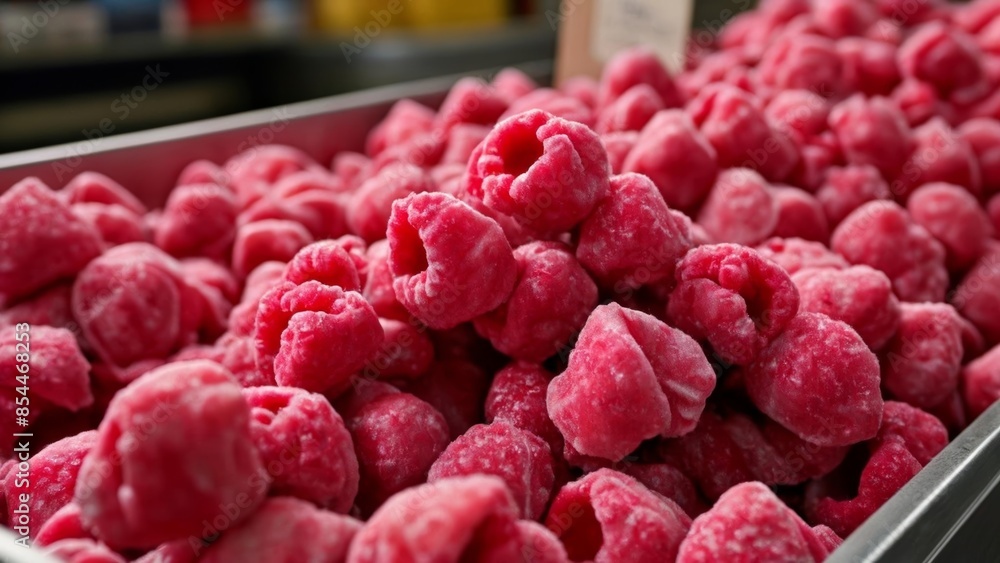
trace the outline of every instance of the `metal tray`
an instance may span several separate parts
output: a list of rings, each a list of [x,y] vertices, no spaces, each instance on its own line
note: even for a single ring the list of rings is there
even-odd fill
[[[410,98],[435,107],[459,76],[451,76],[379,88],[259,111],[101,139],[89,146],[86,142],[0,155],[0,193],[26,176],[37,176],[54,188],[62,187],[74,174],[87,170],[104,173],[123,184],[151,206],[161,206],[183,167],[193,160],[208,159],[219,163],[255,144],[280,143],[296,146],[324,164],[340,151],[362,149],[366,132],[380,120],[396,100]],[[1000,562],[1000,403],[978,418],[860,528],[830,557],[832,563]],[[50,563],[51,559],[14,545],[6,530],[0,528],[0,563]],[[543,83],[550,79],[552,61],[537,61],[520,67]],[[489,78],[496,69],[473,74]]]

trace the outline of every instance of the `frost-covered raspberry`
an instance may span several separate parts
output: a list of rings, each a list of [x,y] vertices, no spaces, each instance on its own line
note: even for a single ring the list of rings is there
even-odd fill
[[[828,240],[830,232],[825,213],[821,205],[817,199],[806,191],[796,188],[784,186],[773,186],[768,189],[777,211],[777,220],[771,235],[786,238],[798,238],[815,241],[824,242]]]
[[[1000,399],[1000,344],[980,357],[966,365],[962,373],[962,387],[964,400],[971,417],[977,417]]]
[[[831,251],[822,244],[795,238],[786,239],[778,238],[771,238],[756,247],[757,252],[763,257],[780,266],[790,275],[807,268],[822,268],[843,269],[849,266],[848,262],[841,256]]]
[[[914,222],[922,226],[943,245],[946,251],[946,264],[950,271],[963,271],[972,266],[985,250],[987,242],[993,231],[989,218],[984,211],[975,197],[966,190],[958,186],[945,183],[933,183],[924,185],[913,192],[907,203],[907,208]]]
[[[296,284],[301,284],[311,280],[317,281],[325,285],[340,287],[347,291],[361,291],[361,284],[355,261],[344,247],[336,241],[330,240],[324,240],[309,245],[300,250],[286,265],[283,278]]]
[[[181,186],[171,192],[160,220],[156,225],[154,240],[159,247],[173,256],[203,256],[221,259],[226,256],[235,238],[238,204],[235,194],[227,188],[212,184],[193,184]]]
[[[891,183],[890,190],[900,201],[905,201],[916,188],[931,182],[945,182],[961,186],[977,197],[981,192],[981,176],[975,154],[969,144],[953,130],[947,122],[938,116],[913,130],[912,138],[914,145],[913,151],[904,165],[901,174]]]
[[[911,131],[905,117],[898,108],[886,98],[878,97],[867,99],[861,95],[855,95],[836,105],[831,112],[829,120],[830,129],[835,133],[848,164],[859,165],[871,165],[878,168],[884,179],[890,181],[898,176],[911,153],[912,146]]]
[[[867,266],[853,266],[845,269],[813,268],[802,270],[791,276],[800,294],[800,311],[821,313],[850,325],[873,351],[881,349],[895,333],[900,321],[900,303],[893,293],[891,282],[885,274]]]
[[[869,201],[890,199],[889,187],[877,168],[869,165],[851,165],[843,167],[833,167],[827,170],[825,181],[815,194],[822,206],[830,226],[834,228],[853,211]]]
[[[1000,317],[993,313],[1000,307],[1000,243],[990,240],[983,254],[973,267],[967,272],[958,285],[951,300],[956,309],[978,329],[987,345],[992,346],[1000,342]]]
[[[837,51],[835,42],[827,38],[809,34],[793,34],[787,33],[774,41],[765,51],[757,69],[761,80],[766,84],[781,90],[801,89],[833,95],[843,84],[843,59]]]
[[[433,127],[436,114],[433,110],[415,101],[404,99],[394,104],[385,118],[368,133],[365,150],[367,155],[374,158],[389,147],[403,143],[417,134],[429,132]]]
[[[664,109],[663,102],[657,92],[650,86],[646,84],[637,84],[625,92],[619,97],[600,111],[595,128],[598,133],[603,134],[622,131],[640,131],[656,113]]]
[[[84,203],[98,203],[106,205],[118,205],[137,215],[142,215],[147,212],[147,208],[139,199],[120,184],[107,176],[96,172],[84,171],[77,175],[67,183],[62,192],[67,202],[71,204]]]
[[[758,173],[748,168],[732,168],[721,172],[718,176],[715,185],[697,216],[698,223],[717,241],[749,245],[757,244],[772,234],[779,221],[779,209],[769,188],[768,182]]]
[[[560,455],[563,449],[563,439],[547,413],[546,406],[546,390],[554,375],[537,365],[524,362],[515,362],[501,369],[493,378],[485,404],[485,418],[487,422],[504,422],[527,431],[547,441],[554,455]]]
[[[348,223],[354,233],[369,242],[385,238],[386,231],[393,202],[412,193],[434,191],[434,186],[430,178],[423,170],[411,164],[397,163],[383,168],[378,174],[367,180],[352,194],[349,206]]]
[[[643,84],[649,85],[659,96],[666,107],[676,107],[680,105],[681,99],[673,79],[656,54],[646,47],[634,47],[618,52],[605,66],[601,79],[597,102],[598,107],[605,107],[620,98],[623,94],[636,85]]]
[[[298,222],[274,219],[267,219],[242,226],[237,232],[232,255],[233,272],[242,280],[259,265],[269,261],[287,262],[293,258],[297,252],[315,240],[310,232]]]
[[[901,312],[899,329],[884,351],[882,362],[882,380],[884,388],[896,398],[919,408],[928,409],[945,401],[957,387],[962,358],[962,331],[958,316],[952,306],[941,303],[903,303]]]

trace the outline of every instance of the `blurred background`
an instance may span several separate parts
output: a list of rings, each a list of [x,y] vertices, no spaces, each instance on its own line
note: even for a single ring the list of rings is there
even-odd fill
[[[389,83],[552,58],[555,50],[559,0],[0,0],[0,153],[74,141],[290,103]],[[719,5],[744,7],[754,3],[743,0],[697,1],[696,24],[702,14],[718,13]]]

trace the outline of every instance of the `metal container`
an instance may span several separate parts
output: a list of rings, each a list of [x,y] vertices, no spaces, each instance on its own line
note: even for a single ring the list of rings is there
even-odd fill
[[[431,106],[439,104],[458,75],[386,87],[177,126],[4,155],[0,155],[0,192],[27,176],[37,176],[54,188],[59,188],[77,173],[88,170],[104,173],[131,190],[151,207],[162,205],[184,165],[203,158],[219,163],[240,152],[261,144],[280,143],[297,147],[324,164],[340,151],[362,149],[366,134],[398,99],[411,98]],[[827,561],[838,563],[1000,562],[1000,404],[995,405],[976,420],[845,542]],[[48,563],[52,560],[13,544],[6,530],[0,529],[0,561],[7,563]],[[545,84],[551,76],[551,61],[541,61],[520,67]],[[475,74],[489,79],[498,69]]]

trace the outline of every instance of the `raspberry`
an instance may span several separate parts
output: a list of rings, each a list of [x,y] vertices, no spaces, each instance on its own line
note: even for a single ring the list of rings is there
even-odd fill
[[[423,170],[410,164],[397,163],[386,167],[375,176],[365,181],[352,196],[349,207],[348,222],[353,232],[369,242],[385,238],[386,231],[393,202],[412,193],[434,191],[434,185]]]
[[[240,292],[240,285],[230,270],[221,263],[205,258],[188,258],[180,260],[180,266],[183,276],[189,283],[202,286],[216,290],[225,301],[230,304],[239,300]]]
[[[492,81],[492,85],[497,93],[509,101],[515,100],[530,93],[538,88],[538,84],[530,77],[522,71],[516,68],[509,67],[503,69],[495,75]]]
[[[194,346],[183,349],[170,360],[173,361],[182,361],[198,359],[205,359],[213,361],[221,365],[231,372],[242,387],[253,387],[275,385],[273,375],[265,376],[258,371],[254,356],[254,340],[250,337],[229,332],[224,334],[211,346]],[[127,376],[122,382],[129,382],[140,374]]]
[[[515,561],[524,546],[516,525],[517,508],[502,480],[492,476],[477,475],[447,479],[406,490],[394,496],[371,517],[352,542],[347,559],[347,563],[373,563],[383,561]],[[412,530],[423,530],[415,536]]]
[[[504,422],[497,422],[487,425],[476,425],[460,436],[445,449],[430,468],[427,482],[433,483],[446,478],[477,474],[494,475],[503,479],[519,508],[519,512],[524,518],[536,520],[541,516],[552,492],[554,477],[552,455],[545,441],[535,435]]]
[[[517,269],[513,254],[503,232],[497,224],[451,196],[437,193],[411,195],[395,203],[389,225],[389,266],[394,276],[393,287],[397,297],[410,313],[432,328],[440,329],[451,328],[496,308],[508,298],[516,282]]]
[[[828,130],[809,144],[805,144],[800,147],[801,158],[793,171],[787,180],[790,185],[798,187],[811,193],[816,193],[825,181],[827,170],[841,160],[840,149],[830,142],[834,137]]]
[[[250,407],[250,428],[253,441],[261,455],[262,462],[272,478],[270,494],[291,496],[306,500],[339,513],[347,513],[353,504],[358,488],[358,464],[351,438],[341,418],[323,396],[292,388],[256,387],[242,391]]]
[[[344,247],[336,241],[330,240],[323,240],[306,246],[297,252],[285,267],[283,278],[295,284],[299,285],[311,280],[330,286],[336,286],[348,291],[361,291],[361,284],[355,261]]]
[[[145,242],[148,237],[141,217],[121,206],[116,204],[109,205],[97,203],[78,203],[71,206],[73,213],[90,224],[98,231],[105,247],[115,246],[131,242]]]
[[[624,160],[622,167],[623,172],[636,172],[648,176],[656,185],[668,206],[687,211],[695,209],[707,197],[715,182],[718,170],[716,151],[704,136],[697,130],[689,117],[681,110],[666,110],[656,114],[642,130],[633,149]]]
[[[437,168],[447,164],[455,164],[459,173],[464,172],[465,167],[474,150],[488,135],[491,130],[488,126],[469,124],[459,124],[450,131],[446,148],[441,160],[441,164]],[[436,182],[439,186],[441,182]]]
[[[844,269],[804,269],[791,276],[800,294],[800,311],[824,314],[832,319],[844,322],[853,328],[873,352],[879,350],[894,336],[900,323],[900,305],[892,290],[891,282],[883,273],[866,266],[854,266]]]
[[[366,156],[359,153],[348,151],[344,151],[336,154],[333,160],[331,167],[335,176],[340,179],[348,191],[356,189],[358,185],[368,178],[371,172],[371,160]]]
[[[848,91],[859,92],[869,96],[889,96],[901,81],[900,71],[896,63],[896,48],[886,42],[859,37],[859,33],[851,37],[845,37],[837,42],[836,48],[843,61],[843,75]],[[815,9],[820,10],[827,6],[834,4],[863,11],[867,8],[864,4],[840,1],[841,2],[815,2]],[[817,18],[816,23],[822,26],[831,24]]]
[[[449,433],[444,417],[434,407],[410,394],[401,392],[387,384],[362,380],[356,386],[354,391],[341,397],[335,406],[337,411],[343,414],[346,425],[351,434],[360,471],[360,483],[356,504],[362,515],[369,515],[395,493],[424,482],[429,468],[449,443]]]
[[[17,302],[0,311],[0,327],[13,326],[18,323],[27,323],[32,326],[39,325],[45,325],[56,328],[64,328],[73,332],[82,350],[88,350],[89,346],[80,333],[80,329],[73,317],[71,304],[72,284],[65,283],[51,286],[45,290],[34,294],[29,298]]]
[[[765,84],[781,90],[790,90],[799,89],[823,93],[829,96],[833,96],[843,83],[843,61],[836,49],[836,43],[828,38],[807,34],[792,34],[787,32],[767,47],[757,68],[761,81]]]
[[[847,163],[854,165],[870,165],[876,167],[887,181],[897,177],[911,153],[912,145],[911,132],[905,117],[899,109],[886,98],[876,97],[868,99],[859,94],[851,97],[834,106],[830,114],[829,123],[830,129],[835,133]]]
[[[802,89],[792,89],[778,92],[765,108],[765,116],[774,127],[800,143],[804,143],[826,131],[828,115],[832,106],[830,102],[814,91]]]
[[[564,372],[551,381],[547,393],[548,414],[572,448],[583,454],[616,461],[626,456],[644,440],[658,436],[679,436],[693,430],[715,383],[715,375],[698,344],[687,335],[643,313],[611,304],[600,306],[592,313],[582,331]]]
[[[601,110],[594,129],[599,133],[604,134],[623,131],[640,131],[656,113],[664,109],[663,101],[653,87],[647,84],[637,84],[626,91],[620,96]]]
[[[825,182],[816,193],[816,197],[822,206],[830,227],[837,227],[851,212],[869,201],[890,199],[890,192],[887,184],[875,167],[867,165],[850,165],[843,167],[833,167],[827,170]]]
[[[562,83],[560,87],[561,92],[580,101],[588,108],[595,108],[597,105],[597,100],[599,93],[599,82],[588,76],[579,76],[569,78]]]
[[[948,443],[948,433],[937,418],[919,409],[904,403],[893,401],[886,401],[882,424],[878,435],[871,447],[877,448],[889,442],[897,442],[903,444],[907,451],[922,465],[929,463]]]
[[[1000,319],[992,312],[1000,310],[1000,253],[1000,243],[989,241],[981,259],[965,274],[955,291],[951,301],[955,308],[979,330],[986,344],[992,346],[1000,342]]]
[[[307,155],[294,147],[274,144],[254,146],[230,158],[223,167],[228,177],[228,184],[232,186],[237,194],[242,208],[246,208],[264,195],[268,188],[281,179],[301,171],[320,167]]]
[[[610,469],[600,469],[564,486],[555,497],[546,519],[546,526],[555,532],[565,546],[570,560],[603,563],[618,561],[673,561],[680,545],[691,524],[691,520],[676,503],[654,493],[629,476]]]
[[[313,242],[313,237],[300,223],[284,220],[268,219],[242,226],[237,233],[233,250],[232,265],[234,273],[242,280],[258,266],[268,261],[286,262],[292,259],[299,250]]]
[[[229,189],[213,184],[193,184],[181,186],[172,191],[167,201],[162,218],[156,225],[154,239],[158,246],[173,256],[202,256],[221,258],[227,255],[236,236],[236,221],[238,205],[235,195]]]
[[[752,169],[737,168],[722,171],[717,178],[716,183],[704,205],[699,212],[697,220],[716,241],[750,245],[759,243],[774,231],[779,218],[778,207],[770,191],[767,181]]]
[[[977,417],[984,412],[993,404],[1000,400],[1000,344],[965,366],[961,376],[963,397],[971,418]]]
[[[771,236],[787,238],[797,237],[802,239],[823,242],[827,241],[830,233],[824,210],[818,200],[807,192],[797,188],[776,186],[767,188],[777,210],[777,221]]]
[[[945,248],[947,253],[946,262],[951,271],[962,271],[968,269],[982,254],[985,249],[987,240],[993,233],[991,222],[975,198],[965,190],[957,186],[943,183],[927,184],[915,191],[908,202],[907,208],[916,223],[928,230]]]
[[[623,170],[625,161],[636,145],[640,137],[638,132],[634,131],[624,131],[601,135],[601,140],[607,152],[611,171],[613,175],[621,174]]]
[[[612,177],[610,196],[601,202],[580,228],[577,257],[602,285],[619,293],[672,277],[677,263],[691,246],[690,224],[686,217],[668,208],[649,179],[639,174],[629,173]]]
[[[71,204],[84,203],[98,203],[108,205],[118,205],[136,215],[144,215],[148,210],[139,199],[118,183],[105,175],[96,172],[84,171],[76,176],[66,184],[62,191],[67,203]]]
[[[241,226],[269,219],[284,220],[300,223],[314,237],[318,239],[339,237],[348,231],[345,207],[347,194],[336,191],[339,181],[325,172],[309,170],[287,176],[278,182],[270,191],[239,215],[238,222]]]
[[[621,467],[621,471],[640,482],[645,487],[673,501],[689,515],[696,515],[704,512],[706,508],[697,491],[694,484],[685,474],[675,467],[666,463],[649,463],[645,464],[626,464]]]
[[[35,546],[46,546],[65,539],[94,539],[83,527],[80,507],[75,503],[69,502],[46,519],[38,529],[33,542]],[[72,495],[70,494],[70,501],[72,500]]]
[[[911,77],[933,85],[938,92],[945,96],[951,95],[961,90],[975,87],[983,80],[982,55],[974,40],[962,31],[939,22],[932,22],[918,28],[900,47],[898,54],[899,67],[904,76]]]
[[[32,456],[28,462],[30,476],[30,480],[18,478],[18,471],[10,471],[3,480],[3,487],[7,508],[10,512],[5,515],[10,523],[18,522],[18,514],[14,512],[22,503],[22,498],[28,497],[28,505],[32,522],[43,525],[59,510],[73,501],[73,492],[83,459],[94,445],[97,437],[97,431],[87,431],[71,437],[65,438],[49,445]],[[39,531],[40,525],[28,527],[33,538]]]
[[[468,123],[486,125],[493,125],[507,108],[507,101],[491,86],[475,78],[467,77],[459,80],[451,89],[439,109],[435,124],[438,128],[449,130],[459,123]]]
[[[91,224],[75,215],[68,205],[38,179],[32,177],[21,181],[0,195],[0,216],[5,217],[0,229],[0,253],[4,258],[4,265],[0,272],[0,301],[14,299],[28,295],[59,279],[74,276],[103,251],[100,233]]]
[[[542,88],[520,98],[511,104],[507,111],[499,117],[501,122],[523,113],[534,110],[540,110],[559,118],[569,121],[579,123],[591,128],[595,126],[595,117],[592,108],[585,103],[573,97],[548,88]]]
[[[372,244],[366,252],[366,258],[368,262],[366,279],[362,294],[380,317],[399,320],[406,320],[410,318],[410,314],[397,298],[393,288],[393,275],[389,268],[389,242],[383,239]]]
[[[584,125],[559,118],[540,110],[533,110],[509,118],[499,123],[487,137],[470,159],[466,186],[470,194],[481,198],[488,207],[511,216],[534,231],[557,233],[571,229],[586,217],[598,201],[607,194],[610,169],[607,154],[597,135]]]
[[[433,343],[424,331],[410,323],[379,318],[384,334],[384,340],[380,349],[362,371],[361,376],[370,379],[381,377],[391,379],[415,379],[426,373],[433,363],[435,356]]]
[[[436,115],[434,111],[427,107],[411,100],[404,99],[394,104],[385,118],[369,132],[366,142],[365,154],[374,158],[390,147],[402,144],[417,134],[429,132],[433,126]]]
[[[513,358],[540,363],[559,351],[583,325],[592,309],[598,304],[597,287],[567,247],[561,243],[549,242],[533,242],[513,250],[519,277],[508,300],[496,309],[473,320],[478,333],[489,340],[497,350]],[[594,216],[583,227],[583,233]]]
[[[362,523],[352,518],[318,509],[310,504],[294,498],[279,497],[266,500],[254,514],[225,532],[220,539],[211,545],[197,561],[207,563],[223,563],[260,560],[273,561],[344,561],[352,541],[362,527]]]
[[[43,553],[50,557],[54,557],[58,560],[69,563],[126,563],[126,559],[102,544],[90,539],[64,539],[47,546]]]
[[[524,430],[544,439],[549,444],[553,454],[558,455],[563,451],[563,439],[550,418],[546,409],[546,391],[550,381],[554,376],[538,365],[522,362],[515,362],[500,370],[494,377],[485,402],[485,421],[490,422],[503,422]]]
[[[1000,123],[991,119],[978,118],[967,121],[958,128],[957,134],[972,150],[975,155],[981,175],[984,194],[988,196],[1000,192]]]
[[[879,428],[883,404],[879,388],[880,381],[878,360],[861,338],[849,325],[818,313],[803,312],[794,318],[783,332],[763,349],[746,374],[747,393],[760,410],[808,442],[827,447],[850,445],[873,437]]]
[[[989,215],[993,228],[994,233],[1000,232],[1000,194],[995,194],[989,201],[986,207],[987,214]]]
[[[762,483],[750,482],[735,486],[723,495],[711,510],[693,520],[689,533],[680,546],[677,562],[682,563],[706,561],[724,561],[736,563],[749,563],[757,561],[821,561],[829,555],[830,551],[816,533]]]
[[[537,522],[526,520],[519,520],[516,525],[523,542],[521,552],[522,560],[531,563],[562,563],[569,560],[565,548],[552,531]]]
[[[956,312],[950,305],[935,303],[923,303],[919,304],[903,303],[899,329],[886,348],[882,365],[882,384],[894,397],[917,407],[927,409],[939,404],[949,397],[957,387],[962,357],[962,344],[961,329]]]
[[[981,192],[981,177],[976,156],[971,147],[940,117],[935,117],[923,125],[914,129],[912,137],[915,144],[913,152],[903,167],[902,174],[891,184],[891,192],[904,201],[917,187],[934,182],[945,182],[961,186],[977,197]]]
[[[275,261],[270,261],[262,264],[253,270],[246,279],[242,296],[239,302],[231,311],[228,323],[230,331],[239,336],[249,336],[253,335],[256,314],[260,299],[271,287],[282,281],[286,264]]]
[[[177,178],[176,187],[193,184],[216,184],[224,187],[231,188],[229,184],[229,177],[227,172],[213,162],[201,159],[192,162],[185,166]]]
[[[835,229],[831,238],[831,248],[853,264],[864,264],[882,271],[891,279],[895,293],[902,302],[943,301],[948,283],[944,248],[922,227],[914,222],[907,211],[895,203],[883,201],[874,201],[863,205],[855,210]]]
[[[848,263],[839,255],[831,251],[821,244],[794,238],[788,239],[772,238],[759,245],[756,249],[761,256],[778,265],[790,275],[807,268],[820,268],[843,269],[849,267]]]
[[[311,391],[326,391],[334,396],[349,387],[351,375],[365,364],[376,352],[383,342],[383,332],[374,311],[359,293],[308,281],[300,285],[284,282],[272,288],[261,298],[256,319],[254,339],[258,371],[265,376],[272,374],[279,385],[299,387]]]
[[[814,23],[829,37],[839,38],[863,35],[877,20],[879,15],[875,6],[870,3],[858,3],[847,0],[836,0],[824,2],[811,2],[811,10]]]
[[[727,168],[740,167],[753,168],[770,181],[782,181],[792,172],[799,158],[799,153],[791,140],[770,125],[758,105],[758,100],[752,95],[734,86],[719,84],[707,88],[687,106],[687,111],[708,141],[716,150],[720,167]]]
[[[436,353],[440,358],[424,376],[409,383],[406,390],[432,405],[442,414],[447,422],[451,438],[455,439],[474,425],[484,421],[483,406],[490,384],[489,374],[472,362],[471,358],[449,357],[447,353],[439,349]],[[472,347],[467,343],[462,343],[463,350]]]
[[[644,47],[633,47],[619,52],[606,64],[600,82],[597,103],[598,108],[606,108],[636,85],[645,84],[652,88],[666,107],[677,107],[681,105],[680,95],[672,77],[654,52]]]
[[[23,333],[12,326],[0,329],[0,358],[0,386],[13,390],[23,385],[17,378],[25,375],[18,367],[28,362],[30,369],[30,396],[33,403],[36,397],[56,406],[76,412],[95,402],[90,387],[89,364],[79,349],[74,335],[67,329],[42,326],[31,326],[29,332]],[[29,362],[16,361],[23,354],[29,357]],[[14,419],[14,413],[12,408],[8,417]]]
[[[767,342],[779,334],[794,316],[799,306],[798,291],[785,271],[749,248],[731,244],[721,244],[698,247],[689,252],[677,267],[678,284],[671,295],[667,311],[669,318],[681,329],[697,338],[707,340],[718,355],[728,362],[743,365],[748,365]]]
[[[223,368],[209,361],[177,362],[147,373],[114,396],[98,431],[97,443],[83,461],[76,486],[75,501],[81,506],[83,524],[100,539],[115,547],[151,548],[163,542],[202,534],[204,520],[212,521],[219,513],[220,507],[235,504],[246,509],[237,516],[247,516],[266,493],[267,477],[252,441],[248,425],[249,409],[231,375]]]

